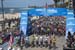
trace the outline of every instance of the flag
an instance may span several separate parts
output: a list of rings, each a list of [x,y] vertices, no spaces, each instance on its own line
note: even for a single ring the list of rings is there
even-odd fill
[[[9,46],[13,46],[12,45],[14,41],[14,39],[12,35],[10,35],[9,44]]]
[[[45,7],[47,10],[48,6],[47,3],[46,3]]]

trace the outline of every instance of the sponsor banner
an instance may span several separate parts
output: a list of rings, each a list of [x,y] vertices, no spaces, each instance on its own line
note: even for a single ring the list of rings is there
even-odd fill
[[[55,16],[62,16],[67,15],[67,10],[64,8],[46,8],[48,9],[44,8],[39,8],[35,9],[32,9],[28,11],[29,16],[52,16],[50,15]]]
[[[24,35],[26,35],[27,30],[27,26],[28,18],[28,14],[26,10],[24,13],[23,11],[20,15],[20,30],[23,31]]]
[[[73,10],[68,10],[68,12],[66,18],[66,39],[69,31],[70,31],[72,35],[75,31],[75,20],[73,12]]]

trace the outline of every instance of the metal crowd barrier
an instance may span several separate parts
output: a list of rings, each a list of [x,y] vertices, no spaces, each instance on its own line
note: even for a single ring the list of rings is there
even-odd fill
[[[62,50],[75,50],[75,48],[65,48]]]

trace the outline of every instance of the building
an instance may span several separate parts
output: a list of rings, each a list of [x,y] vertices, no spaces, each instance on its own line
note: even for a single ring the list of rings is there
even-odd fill
[[[20,19],[20,16],[19,16],[20,14],[19,14],[21,11],[23,11],[23,9],[22,10],[17,8],[6,8],[4,9],[4,19],[2,15],[2,12],[0,8],[0,31],[2,31],[3,21],[5,23],[5,29],[9,28],[9,25],[10,25],[10,28],[11,28],[16,25],[16,21],[17,19]],[[14,20],[14,21],[13,21]],[[13,22],[14,22],[14,23]]]
[[[69,0],[69,7],[67,8],[72,9],[73,9],[73,0]]]
[[[73,0],[73,8],[75,8],[75,0]]]
[[[73,0],[73,4],[74,14],[75,14],[75,0]],[[75,15],[73,16],[75,17]]]

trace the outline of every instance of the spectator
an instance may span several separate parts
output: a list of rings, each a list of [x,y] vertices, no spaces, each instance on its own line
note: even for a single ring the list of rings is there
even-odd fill
[[[66,43],[68,48],[75,48],[75,36],[74,38],[75,34],[74,36],[75,32],[74,33],[72,36],[70,32],[68,32],[68,37],[67,35]]]
[[[72,38],[72,36],[70,32],[68,32],[68,36],[67,37],[68,39]]]
[[[0,44],[2,44],[2,38],[0,36]]]
[[[29,37],[27,35],[25,38],[25,46],[27,49],[30,45]]]

